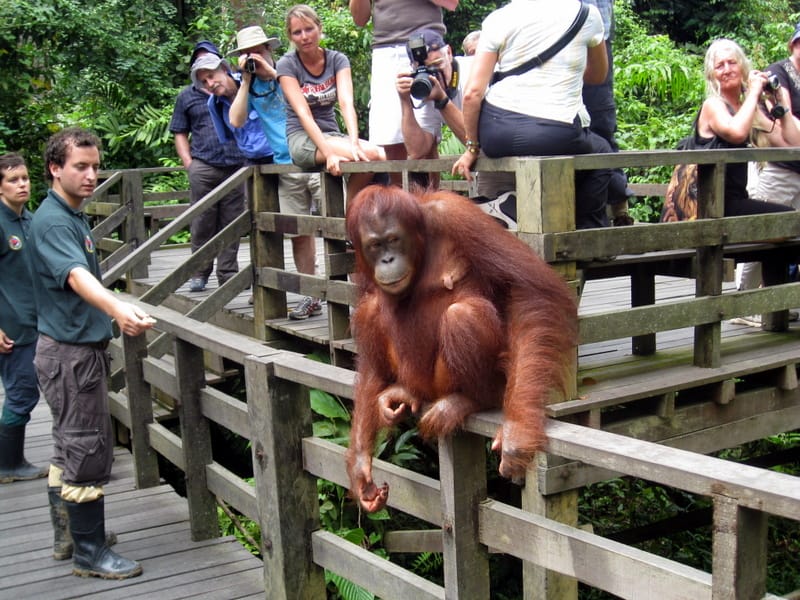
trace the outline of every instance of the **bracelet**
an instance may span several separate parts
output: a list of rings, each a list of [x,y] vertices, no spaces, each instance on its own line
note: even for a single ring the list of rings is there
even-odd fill
[[[440,111],[444,109],[450,101],[450,99],[446,94],[443,99],[439,100],[434,100],[433,104],[436,109]]]
[[[474,154],[479,154],[480,150],[480,143],[472,140],[467,140],[465,143],[466,149],[469,153]]]

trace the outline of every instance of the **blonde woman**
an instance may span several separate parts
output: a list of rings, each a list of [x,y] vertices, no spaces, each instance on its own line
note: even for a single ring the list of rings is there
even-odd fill
[[[278,79],[288,103],[286,131],[290,154],[294,163],[306,170],[322,164],[332,175],[341,175],[340,162],[385,160],[384,151],[379,147],[360,139],[353,99],[353,89],[349,59],[344,54],[320,47],[322,24],[317,14],[310,6],[300,4],[290,8],[286,17],[286,32],[294,48],[277,62]],[[352,173],[346,187],[349,198],[371,181],[372,173]],[[341,133],[335,118],[334,107],[338,102],[347,133]]]
[[[718,39],[709,46],[705,58],[706,97],[698,117],[695,135],[699,142],[709,142],[715,135],[718,139],[720,148],[739,148],[748,146],[753,135],[760,140],[759,145],[778,146],[792,146],[800,144],[800,128],[789,110],[780,117],[769,115],[770,106],[762,99],[768,80],[767,73],[751,69],[750,64],[741,47],[734,41],[727,39]],[[725,175],[725,216],[731,216],[785,211],[793,209],[783,205],[750,198],[747,191],[747,163],[727,163]],[[774,91],[780,105],[789,106],[788,92],[782,87]]]

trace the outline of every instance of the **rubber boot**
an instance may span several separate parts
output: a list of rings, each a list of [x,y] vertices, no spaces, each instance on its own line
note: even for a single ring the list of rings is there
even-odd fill
[[[142,567],[138,562],[122,557],[110,549],[107,544],[104,521],[104,497],[93,501],[82,503],[63,501],[67,511],[74,548],[73,555],[73,574],[83,577],[93,576],[108,579],[123,579],[139,576],[142,572]]]
[[[12,425],[0,424],[0,483],[9,483],[14,481],[31,480],[47,476],[48,467],[37,467],[27,462],[24,457],[25,425]]]
[[[48,494],[50,509],[51,522],[53,527],[54,535],[53,558],[56,560],[64,560],[71,559],[73,555],[73,542],[69,527],[69,519],[66,507],[64,501],[61,496],[61,487],[48,487]],[[117,535],[113,532],[109,530],[106,534],[106,545],[113,546],[117,541]]]

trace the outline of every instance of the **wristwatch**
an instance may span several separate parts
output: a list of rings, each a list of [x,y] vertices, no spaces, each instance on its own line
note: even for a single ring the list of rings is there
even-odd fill
[[[434,100],[434,107],[438,110],[442,111],[441,110],[445,108],[448,103],[450,102],[450,98],[446,95],[443,99],[439,100]]]

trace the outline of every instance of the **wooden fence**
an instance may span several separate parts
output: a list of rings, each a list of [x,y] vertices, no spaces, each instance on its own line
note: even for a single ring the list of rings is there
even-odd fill
[[[113,396],[114,415],[130,430],[140,486],[158,482],[157,453],[185,471],[195,537],[216,536],[215,495],[258,522],[262,529],[266,598],[323,598],[322,568],[341,574],[383,598],[489,598],[489,550],[508,553],[523,560],[525,598],[576,598],[577,580],[624,598],[765,598],[767,517],[800,518],[800,486],[796,477],[706,457],[707,453],[800,426],[800,394],[797,383],[800,342],[796,328],[787,332],[787,309],[798,306],[800,284],[785,282],[786,265],[797,258],[800,214],[722,217],[723,164],[732,161],[800,158],[797,150],[720,150],[697,153],[657,152],[554,158],[518,158],[478,162],[478,169],[516,172],[519,235],[581,291],[583,280],[626,274],[630,279],[632,305],[620,310],[580,316],[581,344],[631,339],[631,355],[613,364],[577,364],[574,400],[549,406],[549,448],[530,469],[519,507],[487,498],[485,438],[493,436],[501,417],[496,413],[477,414],[459,436],[439,440],[439,481],[376,460],[374,479],[389,482],[391,507],[431,524],[433,532],[414,534],[422,551],[433,540],[444,556],[444,586],[435,585],[319,528],[316,477],[345,485],[344,449],[312,435],[308,388],[351,398],[353,377],[348,315],[356,295],[346,276],[353,266],[344,235],[344,201],[340,179],[323,176],[324,202],[319,216],[280,215],[277,211],[277,173],[290,167],[266,166],[242,171],[107,269],[105,281],[117,281],[146,266],[148,253],[231,186],[248,180],[252,186],[253,211],[209,243],[209,255],[250,229],[255,303],[252,335],[231,332],[205,322],[251,280],[245,270],[185,316],[158,305],[186,279],[196,256],[138,299],[158,321],[159,339],[124,339],[124,385]],[[709,574],[578,529],[577,490],[621,473],[713,498],[713,570]],[[701,219],[695,222],[574,231],[574,170],[595,168],[667,165],[690,162],[714,164],[713,174],[701,182]],[[287,292],[325,297],[328,307],[328,327],[311,340],[329,349],[333,365],[323,365],[282,348],[296,334],[285,322]],[[210,420],[251,440],[256,484],[250,487],[216,463],[210,449]],[[285,272],[283,234],[304,232],[325,239],[324,276]],[[205,385],[203,353],[217,355],[242,366],[247,388],[246,404]],[[766,260],[769,286],[756,290],[722,293],[722,283],[730,260]],[[696,295],[687,301],[655,302],[654,281],[662,273],[695,279]],[[746,342],[722,338],[723,319],[764,312],[767,331]],[[153,391],[174,398],[181,434],[175,435],[153,420]],[[451,159],[384,163],[383,170],[406,172],[449,169]],[[657,333],[692,327],[694,334],[687,348],[658,348]],[[374,170],[375,164],[347,164],[345,171]]]

